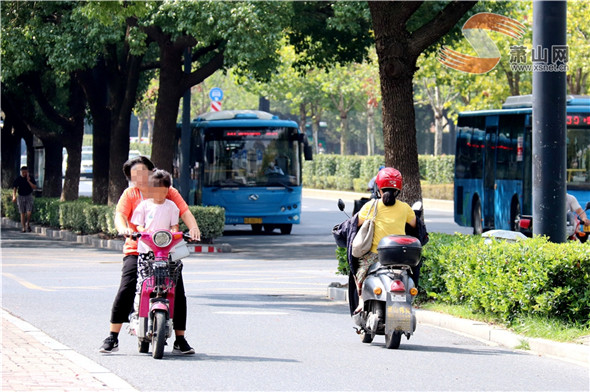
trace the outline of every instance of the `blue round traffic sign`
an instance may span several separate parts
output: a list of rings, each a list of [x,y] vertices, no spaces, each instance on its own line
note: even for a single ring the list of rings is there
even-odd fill
[[[209,96],[212,101],[217,102],[221,101],[223,97],[223,92],[221,88],[215,87],[211,89],[209,93]]]

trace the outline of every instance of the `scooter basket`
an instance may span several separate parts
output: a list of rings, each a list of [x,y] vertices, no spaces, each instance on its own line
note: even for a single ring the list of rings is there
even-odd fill
[[[413,267],[417,266],[420,260],[422,247],[419,240],[415,237],[403,235],[390,235],[381,239],[378,245],[378,255],[380,264],[385,266],[390,265],[407,265]]]
[[[150,253],[141,255],[138,259],[138,277],[140,281],[142,281],[150,277],[154,276],[156,282],[160,281],[161,282],[168,278],[170,278],[169,282],[176,284],[181,273],[183,264],[179,261],[168,261],[165,268],[155,268],[154,263],[153,254],[151,251]]]

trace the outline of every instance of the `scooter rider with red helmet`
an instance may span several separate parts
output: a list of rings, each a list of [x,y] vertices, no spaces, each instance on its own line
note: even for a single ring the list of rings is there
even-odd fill
[[[378,256],[377,247],[379,242],[383,237],[394,234],[401,235],[406,235],[406,223],[414,229],[416,226],[416,215],[412,209],[408,204],[397,199],[403,185],[403,178],[401,173],[397,169],[390,167],[386,167],[379,171],[375,181],[378,187],[381,198],[365,204],[358,214],[358,223],[359,228],[365,220],[372,217],[375,213],[376,207],[376,214],[374,220],[375,227],[372,245],[370,251],[359,258],[359,266],[355,277],[358,293],[362,292],[361,288],[370,266],[378,261]],[[362,301],[359,307],[362,310]]]

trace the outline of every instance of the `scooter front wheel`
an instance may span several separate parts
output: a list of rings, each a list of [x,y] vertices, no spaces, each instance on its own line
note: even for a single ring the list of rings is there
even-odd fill
[[[400,345],[402,333],[399,331],[395,331],[390,334],[386,334],[385,337],[385,344],[388,349],[398,349]]]
[[[152,354],[153,358],[157,359],[161,359],[163,356],[164,348],[166,341],[167,336],[166,331],[167,322],[166,321],[166,314],[163,310],[159,310],[154,313],[153,327],[152,348]]]

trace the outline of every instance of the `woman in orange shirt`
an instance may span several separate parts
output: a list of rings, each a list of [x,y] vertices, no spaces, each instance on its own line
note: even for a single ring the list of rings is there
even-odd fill
[[[101,346],[100,352],[107,353],[118,351],[118,336],[123,323],[128,321],[129,314],[132,312],[137,280],[137,241],[127,237],[124,246],[124,253],[121,282],[112,307],[111,316],[110,333]],[[130,187],[125,190],[121,196],[116,207],[115,224],[119,234],[127,236],[137,231],[136,226],[130,222],[133,212],[143,199],[150,198],[148,178],[154,167],[153,163],[147,158],[143,156],[138,156],[127,161],[123,166],[123,170],[127,178],[131,183]],[[176,287],[173,322],[176,338],[173,348],[173,353],[190,354],[196,353],[184,337],[186,326],[186,298],[181,274]],[[196,220],[178,191],[171,186],[166,198],[174,202],[180,210],[180,217],[189,229],[189,234],[194,241],[200,240],[200,232]]]

